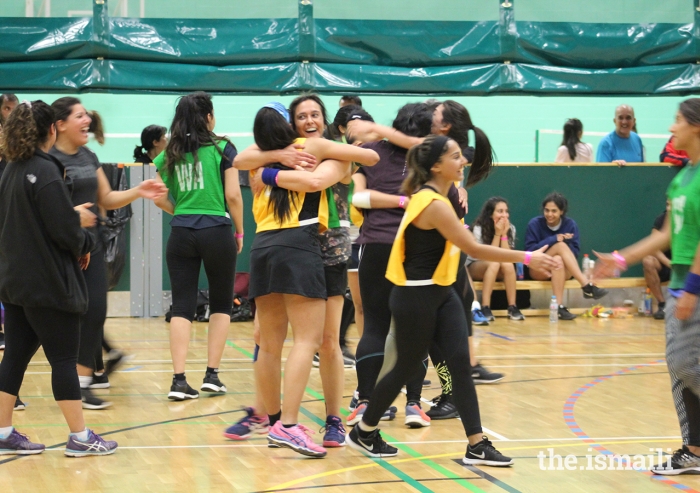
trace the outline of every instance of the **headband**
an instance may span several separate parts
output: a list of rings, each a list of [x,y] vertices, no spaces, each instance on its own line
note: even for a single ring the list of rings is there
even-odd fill
[[[430,150],[428,154],[427,166],[424,167],[429,171],[432,166],[439,161],[445,147],[450,138],[445,136],[440,135],[436,136],[431,145]]]
[[[288,123],[291,123],[289,114],[286,108],[282,103],[278,102],[271,102],[263,106],[266,108],[270,108],[276,111],[282,116],[285,118]]]

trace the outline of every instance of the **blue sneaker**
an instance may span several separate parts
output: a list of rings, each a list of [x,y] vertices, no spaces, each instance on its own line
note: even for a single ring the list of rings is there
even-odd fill
[[[234,440],[244,440],[250,437],[255,433],[263,434],[269,432],[269,420],[267,416],[263,417],[255,415],[254,409],[249,407],[245,409],[246,415],[235,424],[225,430],[224,437]]]
[[[359,400],[359,391],[355,390],[351,399],[350,403],[347,410],[354,411],[358,404]]]
[[[76,436],[71,434],[68,441],[64,454],[70,457],[79,457],[105,455],[109,455],[114,453],[118,446],[117,441],[106,441],[92,431],[88,429],[88,439],[85,441],[78,440]]]
[[[325,431],[322,443],[323,447],[341,447],[345,446],[346,431],[343,425],[340,417],[329,415],[326,421],[326,425],[321,429]]]
[[[489,321],[484,314],[481,309],[475,309],[471,311],[472,315],[472,324],[474,325],[478,325],[485,326],[489,325]]]
[[[41,454],[45,449],[45,445],[31,442],[26,435],[19,433],[14,427],[11,433],[7,438],[0,438],[0,455],[26,455]]]
[[[405,420],[405,424],[410,428],[418,428],[430,426],[431,422],[431,418],[424,413],[421,408],[420,404],[416,402],[410,402],[406,404],[405,413],[406,413]]]
[[[349,426],[353,426],[360,422],[367,407],[367,402],[363,402],[358,404],[356,408],[347,418],[346,423]],[[386,421],[391,421],[395,419],[397,411],[397,408],[394,406],[390,406],[379,420]]]

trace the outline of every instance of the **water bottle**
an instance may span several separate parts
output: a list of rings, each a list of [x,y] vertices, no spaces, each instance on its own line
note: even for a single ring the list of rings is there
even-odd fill
[[[591,274],[591,270],[590,259],[588,255],[589,254],[584,254],[582,262],[582,269],[584,276],[588,282],[589,280],[590,282]]]
[[[650,289],[646,289],[645,295],[644,298],[644,315],[649,316],[653,315],[652,314],[652,297],[650,291]]]
[[[549,319],[550,323],[556,323],[558,320],[558,305],[557,301],[556,296],[552,296],[549,309]]]

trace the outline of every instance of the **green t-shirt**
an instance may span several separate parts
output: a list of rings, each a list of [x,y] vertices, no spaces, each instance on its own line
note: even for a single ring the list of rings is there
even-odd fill
[[[685,278],[694,260],[696,251],[700,242],[700,174],[698,165],[688,165],[678,173],[667,189],[667,196],[671,204],[670,224],[671,228],[671,250],[673,254],[672,265],[672,275],[669,287],[673,289],[680,289],[684,287]]]
[[[226,216],[226,206],[222,176],[222,155],[213,144],[201,147],[197,150],[198,162],[193,166],[193,153],[186,153],[184,161],[175,165],[175,172],[171,175],[165,169],[165,151],[155,158],[154,162],[175,203],[174,216],[183,215],[199,215]]]

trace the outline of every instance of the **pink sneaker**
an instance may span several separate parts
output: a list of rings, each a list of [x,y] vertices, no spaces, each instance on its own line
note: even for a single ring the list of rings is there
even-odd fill
[[[268,441],[282,447],[287,447],[303,455],[316,458],[321,458],[326,456],[327,452],[324,448],[316,444],[311,440],[310,436],[313,432],[303,425],[298,424],[290,428],[285,428],[280,420],[269,430]]]

